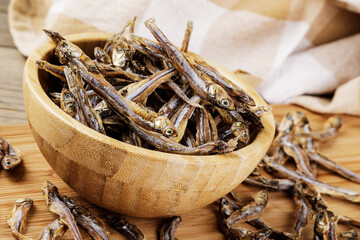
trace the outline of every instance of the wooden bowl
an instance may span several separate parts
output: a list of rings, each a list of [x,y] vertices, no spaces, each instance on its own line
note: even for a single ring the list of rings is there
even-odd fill
[[[205,206],[215,201],[235,188],[249,175],[265,154],[272,141],[274,133],[274,119],[271,113],[265,114],[261,119],[265,127],[251,144],[239,150],[223,155],[201,156],[192,156],[166,153],[145,149],[130,145],[101,134],[83,125],[66,114],[52,102],[46,93],[59,88],[51,75],[36,68],[35,60],[52,60],[55,46],[53,42],[49,41],[38,48],[27,60],[24,71],[24,81],[23,86],[25,105],[28,121],[37,144],[42,153],[52,168],[69,186],[83,197],[95,204],[107,209],[127,215],[139,217],[150,217],[169,216],[182,213]],[[67,36],[67,39],[81,47],[92,58],[94,46],[103,46],[106,40],[112,34],[98,33],[86,33]],[[212,64],[224,75],[248,92],[255,100],[258,105],[266,105],[265,101],[257,94],[255,90],[231,72],[217,65]]]

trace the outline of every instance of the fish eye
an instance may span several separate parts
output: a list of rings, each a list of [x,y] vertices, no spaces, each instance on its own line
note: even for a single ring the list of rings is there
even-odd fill
[[[170,136],[174,133],[173,129],[170,128],[166,129],[165,134],[165,135]]]
[[[64,48],[68,46],[68,44],[64,42],[63,44],[62,42],[62,47]]]
[[[248,136],[249,135],[245,132],[244,132],[241,134],[243,138],[247,138]]]
[[[8,159],[5,163],[7,166],[11,165],[11,163]]]
[[[221,101],[221,105],[225,107],[228,107],[230,104],[228,100],[226,99],[222,99]]]

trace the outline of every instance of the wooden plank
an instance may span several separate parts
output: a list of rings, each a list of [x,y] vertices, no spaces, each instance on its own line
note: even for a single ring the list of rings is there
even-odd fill
[[[11,0],[0,0],[0,13],[7,13],[8,5],[10,1]]]
[[[24,107],[23,103],[22,86],[22,74],[24,66],[25,59],[16,49],[12,48],[4,47],[0,47],[0,58],[2,59],[2,63],[0,66],[0,123],[13,123],[26,122],[26,116]]]
[[[11,35],[9,31],[8,19],[8,15],[7,12],[0,12],[0,46],[5,47],[10,47],[14,48],[15,46]]]
[[[52,221],[56,216],[48,211],[41,194],[41,187],[44,181],[48,180],[57,185],[61,194],[73,197],[83,203],[97,214],[103,216],[106,212],[102,209],[93,205],[80,197],[65,184],[51,169],[37,148],[27,124],[18,125],[0,125],[0,135],[4,137],[22,152],[24,160],[23,164],[12,171],[0,171],[0,239],[13,239],[11,235],[5,220],[11,210],[17,198],[32,197],[36,206],[29,212],[26,234],[34,238],[39,235],[43,227]],[[320,150],[329,157],[343,166],[360,174],[360,165],[358,164],[360,153],[360,122],[358,117],[347,116],[343,115],[344,124],[337,138],[322,145]],[[182,215],[183,220],[175,236],[180,239],[225,239],[218,229],[216,220],[217,204],[214,203],[204,208],[195,210]],[[286,193],[269,192],[269,202],[262,217],[271,227],[285,231],[290,231],[292,226],[295,212],[295,205]],[[342,200],[325,196],[330,210],[355,218],[360,219],[359,205]],[[314,129],[320,129],[329,115],[318,115],[294,106],[274,106],[274,113],[277,120],[289,111],[301,110],[306,112]],[[329,184],[354,190],[360,192],[360,185],[345,180],[319,167],[319,179]],[[150,219],[130,218],[143,230],[148,239],[156,239],[156,230],[163,219]],[[259,189],[243,184],[237,187],[235,191],[241,198],[246,200]],[[308,225],[300,239],[312,239],[312,233],[313,225]],[[126,239],[119,234],[112,230],[111,239]],[[63,239],[73,239],[68,232]],[[83,231],[84,239],[90,239]],[[347,228],[339,226],[340,232]]]

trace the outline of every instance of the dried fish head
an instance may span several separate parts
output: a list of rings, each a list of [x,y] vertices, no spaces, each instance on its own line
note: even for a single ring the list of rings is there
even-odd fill
[[[278,127],[279,132],[288,133],[290,133],[292,131],[294,124],[294,120],[292,116],[289,113],[283,117]]]
[[[324,125],[324,128],[327,129],[333,128],[338,129],[342,126],[342,118],[338,116],[335,116],[328,118]]]
[[[54,184],[48,181],[45,181],[42,188],[42,192],[45,200],[48,206],[49,205],[50,205],[54,199],[58,198],[59,194],[58,189]]]
[[[63,111],[72,117],[73,117],[76,115],[77,111],[77,107],[75,101],[76,101],[74,97],[68,89],[64,88],[63,89],[60,96],[60,106]]]
[[[125,51],[120,45],[116,46],[112,53],[111,57],[112,59],[113,65],[121,67],[125,67],[126,64],[129,59],[128,58],[126,55]]]
[[[305,114],[306,113],[300,112],[302,111],[298,111],[292,115],[293,121],[294,119],[294,124],[300,127],[302,127],[307,124],[309,124],[309,122]]]
[[[239,140],[244,143],[247,144],[250,138],[250,135],[248,125],[244,122],[236,122],[232,124],[231,129],[231,130],[235,136],[239,137]]]
[[[322,211],[318,213],[315,220],[314,231],[318,233],[325,233],[329,231],[329,226],[330,228],[329,221],[327,211]]]
[[[258,192],[253,196],[254,202],[258,205],[266,206],[266,205],[268,201],[268,195],[265,190],[264,192],[263,190]]]
[[[58,42],[57,46],[55,50],[55,54],[59,59],[60,63],[65,64],[70,60],[72,59],[79,58],[82,54],[83,53],[81,49],[77,46],[68,41],[64,40],[63,40],[59,42]]]
[[[76,204],[74,199],[71,198],[66,196],[63,196],[63,200],[66,205],[71,209],[75,208],[75,204]]]
[[[211,84],[208,88],[208,93],[209,99],[210,99],[218,105],[218,106],[228,110],[231,111],[235,109],[235,106],[233,101],[223,88],[216,84]]]
[[[162,134],[167,137],[172,138],[176,137],[177,136],[177,132],[175,127],[173,123],[167,118],[163,116],[157,116],[154,121],[154,125],[155,129],[161,131]]]
[[[21,163],[22,160],[20,156],[16,155],[6,155],[2,158],[1,163],[3,168],[7,170],[10,169],[11,169],[17,166]]]

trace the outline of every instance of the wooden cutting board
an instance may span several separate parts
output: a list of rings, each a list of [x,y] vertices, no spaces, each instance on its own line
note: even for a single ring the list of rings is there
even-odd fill
[[[48,211],[42,196],[41,189],[42,185],[45,180],[51,181],[59,188],[60,194],[70,196],[80,201],[100,216],[104,215],[106,211],[86,201],[73,191],[54,173],[41,154],[34,140],[27,124],[19,124],[15,125],[0,125],[0,135],[7,139],[10,143],[21,151],[24,161],[22,165],[11,171],[0,170],[0,239],[14,239],[11,234],[6,222],[7,217],[13,207],[14,202],[19,198],[30,197],[34,199],[34,206],[28,216],[26,231],[26,235],[36,239],[47,224],[54,220],[56,216]],[[360,118],[343,115],[344,124],[337,138],[321,145],[321,152],[343,166],[360,174]],[[175,235],[179,239],[224,239],[222,233],[218,230],[216,216],[218,205],[214,203],[204,208],[195,210],[181,216],[183,220]],[[262,219],[274,228],[284,231],[290,231],[293,223],[295,211],[295,204],[286,192],[269,192],[269,204],[265,209]],[[344,215],[360,220],[360,204],[350,202],[325,196],[330,209],[336,213]],[[313,130],[321,129],[322,125],[329,115],[318,115],[294,106],[286,105],[282,106],[275,106],[273,112],[278,121],[284,114],[298,110],[304,111],[308,115]],[[318,175],[319,180],[332,185],[346,188],[360,192],[360,185],[343,179],[319,167]],[[157,239],[157,230],[164,219],[151,219],[129,218],[140,227],[148,239]],[[242,184],[236,188],[235,192],[246,202],[259,188]],[[311,222],[303,232],[301,239],[312,239],[312,232],[313,226]],[[112,230],[110,239],[125,239],[122,235]],[[342,231],[350,228],[339,225],[338,230]],[[70,233],[66,233],[63,239],[72,239]],[[86,233],[82,231],[84,239],[91,239]]]

